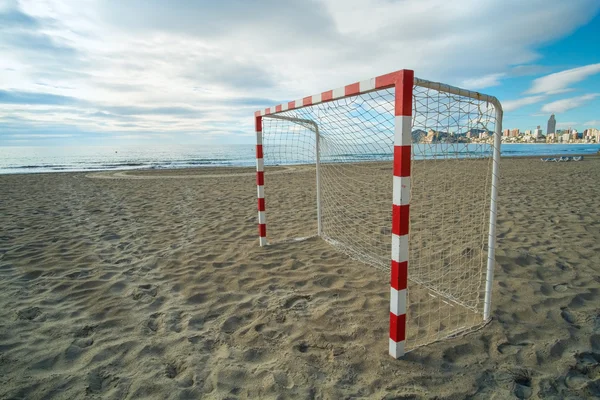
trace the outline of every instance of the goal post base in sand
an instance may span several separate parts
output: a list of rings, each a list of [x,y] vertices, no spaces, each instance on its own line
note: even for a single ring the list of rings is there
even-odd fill
[[[390,272],[389,353],[396,358],[417,347],[476,329],[489,321],[493,279],[496,217],[502,120],[502,108],[497,99],[491,96],[417,78],[410,69],[395,72],[255,112],[259,241],[260,246],[267,245],[265,194],[265,166],[295,164],[315,166],[315,183],[316,233],[340,251],[361,262]],[[270,227],[277,227],[278,221],[270,220]]]

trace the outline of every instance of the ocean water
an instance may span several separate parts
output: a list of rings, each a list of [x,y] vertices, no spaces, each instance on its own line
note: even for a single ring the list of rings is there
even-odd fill
[[[229,166],[255,166],[255,146],[250,144],[240,145],[232,145],[208,146],[197,145],[192,146],[122,147],[0,147],[0,174],[52,172],[117,170],[140,169],[158,169]],[[600,149],[600,144],[504,144],[502,148],[502,156],[540,156],[555,155],[596,154]],[[372,153],[365,151],[343,155],[345,161],[390,160],[392,154]],[[482,145],[462,145],[460,151],[465,158],[482,153]],[[433,156],[442,152],[445,145],[436,145],[427,150],[427,154]],[[286,156],[286,161],[290,163],[301,163],[309,161],[299,157]]]

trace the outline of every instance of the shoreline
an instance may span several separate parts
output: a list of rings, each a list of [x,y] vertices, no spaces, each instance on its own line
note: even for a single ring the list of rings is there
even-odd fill
[[[255,172],[255,166],[233,166],[229,165],[223,166],[214,166],[197,166],[174,168],[143,168],[111,169],[78,170],[74,171],[42,171],[28,172],[0,173],[0,177],[5,176],[22,176],[52,174],[54,175],[73,174],[86,174],[84,175],[115,173],[123,174],[142,171],[146,173],[157,173],[174,172],[181,175],[181,171],[203,171],[203,174],[209,174],[218,171],[224,171],[231,170],[238,173],[244,170]],[[584,158],[600,158],[600,153],[582,153],[570,154],[553,153],[551,154],[527,155],[504,155],[500,157],[503,159],[535,159],[539,158],[567,156],[572,157],[583,156]],[[265,168],[299,167],[314,164],[282,164],[272,166],[266,165]],[[385,163],[390,161],[371,160],[362,162],[380,162]],[[354,161],[350,163],[361,163]]]

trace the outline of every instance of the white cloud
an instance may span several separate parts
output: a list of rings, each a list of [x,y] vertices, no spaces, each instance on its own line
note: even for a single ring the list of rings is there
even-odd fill
[[[481,89],[500,85],[500,79],[507,75],[504,73],[495,73],[476,78],[468,79],[462,81],[461,86],[467,89]]]
[[[549,94],[554,94],[563,93],[571,90],[568,86],[584,80],[592,75],[600,73],[600,63],[597,63],[558,72],[534,80],[531,88],[526,92],[530,94],[544,93]]]
[[[592,120],[584,123],[585,126],[592,127],[596,127],[600,126],[600,120]]]
[[[66,138],[73,137],[76,135],[68,134],[56,134],[50,133],[48,134],[13,134],[12,137],[17,138]]]
[[[596,93],[594,94],[590,94],[564,99],[558,100],[544,105],[541,110],[542,112],[551,113],[561,113],[581,106],[589,101],[594,99],[600,95],[600,94]]]
[[[504,111],[513,111],[526,105],[529,105],[537,103],[545,99],[547,97],[543,95],[536,96],[532,96],[526,97],[520,99],[503,101],[501,102]]]
[[[563,128],[561,129],[569,128],[577,126],[581,125],[580,124],[576,122],[557,122],[556,125],[557,128]]]
[[[250,2],[235,0],[172,0],[167,3],[161,0],[21,0],[19,10],[30,19],[28,29],[0,27],[0,89],[24,92],[39,92],[79,99],[81,104],[52,109],[45,117],[30,110],[19,111],[19,118],[44,126],[60,115],[60,122],[78,127],[82,131],[135,133],[164,132],[207,135],[241,135],[252,131],[252,115],[255,110],[402,68],[413,68],[419,77],[479,89],[498,85],[504,76],[530,73],[540,67],[530,64],[540,57],[536,50],[540,45],[564,36],[590,21],[600,8],[598,0],[515,0],[493,1],[467,0],[310,0],[303,1],[257,0]],[[140,109],[200,110],[197,114],[131,115],[101,112],[109,106],[114,110],[134,106]],[[532,97],[506,102],[507,109],[539,101]],[[11,114],[11,105],[4,105],[2,111]],[[19,36],[24,30],[30,33],[27,37]]]

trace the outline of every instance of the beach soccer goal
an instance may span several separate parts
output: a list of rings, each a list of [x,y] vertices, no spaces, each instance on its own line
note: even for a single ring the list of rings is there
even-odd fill
[[[502,107],[495,97],[416,78],[410,69],[395,72],[255,112],[258,202],[259,244],[263,246],[283,240],[316,235],[353,259],[391,274],[389,337],[389,352],[395,359],[416,348],[443,339],[471,332],[489,322],[494,261],[496,210],[502,122]],[[290,173],[304,173],[314,177],[309,187],[299,193],[310,206],[307,220],[294,224],[293,210],[286,206],[290,200],[270,186],[270,179],[282,181],[286,171]],[[270,221],[268,235],[265,198],[269,199]],[[296,235],[300,226],[304,235]]]

